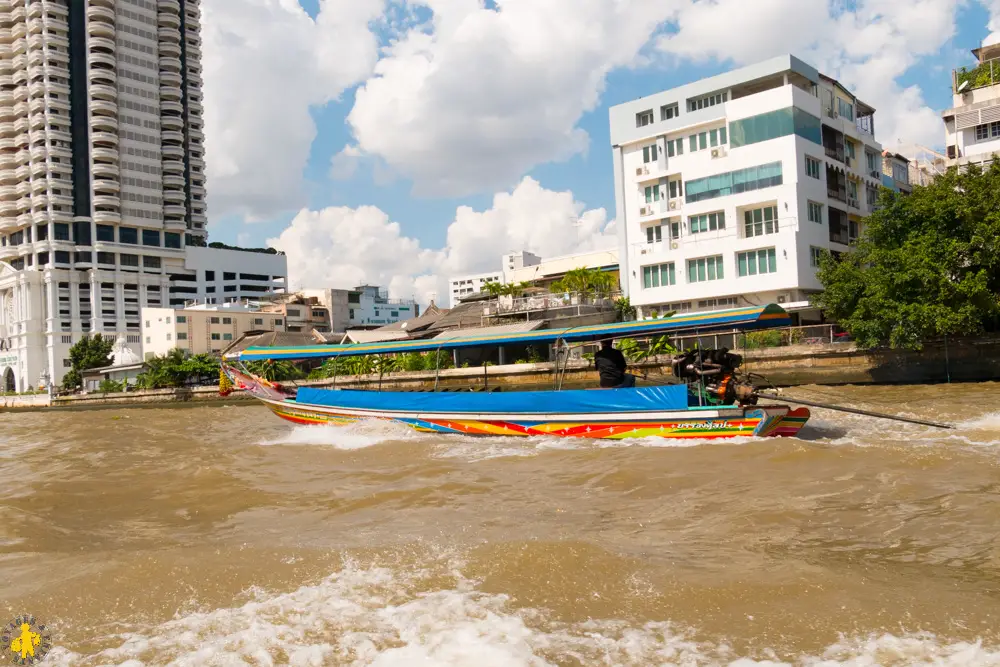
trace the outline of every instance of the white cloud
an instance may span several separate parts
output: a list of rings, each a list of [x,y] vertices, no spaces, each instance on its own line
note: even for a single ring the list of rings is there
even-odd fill
[[[588,149],[588,135],[576,125],[583,113],[597,106],[609,71],[632,64],[659,24],[681,0],[496,0],[500,12],[484,8],[478,0],[411,0],[410,4],[426,6],[434,13],[431,24],[412,28],[389,47],[375,69],[375,75],[360,88],[348,120],[360,149],[413,181],[415,193],[458,196],[489,189],[507,188],[537,164],[565,159]]]
[[[255,220],[301,205],[303,194],[303,172],[316,131],[308,108],[334,100],[347,88],[368,76],[377,60],[377,40],[367,25],[381,14],[384,0],[322,0],[316,21],[309,17],[296,0],[205,0],[202,22],[207,172],[210,214],[214,217],[237,212]]]
[[[794,53],[840,81],[876,109],[876,137],[889,149],[901,141],[935,146],[943,140],[943,127],[939,114],[928,106],[918,86],[902,87],[897,80],[925,57],[937,53],[955,33],[956,12],[961,0],[859,0],[851,11],[839,3],[830,4],[827,0],[755,0],[753,12],[746,12],[746,0],[703,0],[689,4],[678,13],[676,33],[657,39],[660,51],[683,59],[729,61],[742,65],[783,53]]]
[[[984,0],[987,8],[990,13],[990,19],[987,27],[990,32],[988,36],[983,42],[984,45],[1000,44],[1000,0]]]
[[[329,207],[318,211],[302,210],[278,237],[267,242],[288,255],[290,285],[295,289],[306,287],[351,287],[365,282],[387,286],[394,297],[416,297],[424,303],[436,297],[438,303],[447,303],[448,279],[453,275],[494,270],[499,267],[501,255],[507,251],[525,249],[545,257],[572,252],[613,248],[617,243],[613,222],[609,223],[604,209],[588,210],[568,192],[557,192],[543,188],[533,179],[525,178],[512,191],[495,194],[491,209],[479,212],[464,206],[459,208],[448,230],[446,246],[438,249],[425,248],[415,239],[404,235],[400,226],[377,207]]]

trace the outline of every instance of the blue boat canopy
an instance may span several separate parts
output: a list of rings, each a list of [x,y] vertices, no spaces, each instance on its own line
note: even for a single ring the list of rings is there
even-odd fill
[[[698,332],[716,332],[726,330],[751,330],[791,325],[789,314],[778,304],[692,314],[678,314],[668,318],[558,329],[512,332],[489,335],[471,333],[467,336],[445,339],[423,339],[350,344],[285,347],[251,347],[228,356],[246,361],[267,360],[284,360],[422,352],[484,346],[550,344],[558,341],[577,342],[595,341],[607,338],[642,337],[687,331]]]

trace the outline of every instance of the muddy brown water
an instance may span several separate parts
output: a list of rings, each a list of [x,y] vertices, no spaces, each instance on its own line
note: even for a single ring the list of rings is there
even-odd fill
[[[55,646],[43,665],[476,665],[915,665],[1000,665],[1000,384],[910,387],[797,388],[790,394],[959,424],[950,432],[816,409],[801,438],[722,441],[491,439],[418,434],[396,426],[308,427],[288,425],[255,405],[0,414],[0,606],[8,618],[27,611],[48,624]]]

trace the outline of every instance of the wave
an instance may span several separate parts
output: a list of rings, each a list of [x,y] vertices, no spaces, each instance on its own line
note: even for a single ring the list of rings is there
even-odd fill
[[[736,655],[724,642],[699,639],[697,631],[665,621],[633,622],[617,619],[564,623],[549,620],[546,610],[515,608],[506,594],[479,592],[475,582],[454,573],[449,587],[426,590],[433,574],[424,570],[401,574],[384,567],[360,567],[349,565],[316,584],[281,594],[251,591],[251,599],[240,606],[193,613],[156,625],[99,639],[107,648],[87,656],[58,645],[50,654],[51,664],[68,667],[169,665],[176,667],[247,664],[307,666],[335,664],[380,667],[428,666],[529,667],[569,663],[595,665],[727,665],[743,667],[754,665],[820,667],[840,665],[896,665],[975,666],[1000,665],[1000,650],[979,643],[947,640],[930,634],[893,635],[887,634],[844,638],[815,655],[780,656],[766,646],[747,656]]]

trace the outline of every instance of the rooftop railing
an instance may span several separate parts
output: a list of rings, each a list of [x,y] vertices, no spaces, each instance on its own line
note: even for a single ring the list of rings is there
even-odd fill
[[[958,93],[994,85],[1000,85],[1000,59],[993,59],[982,63],[972,68],[960,68],[953,71],[953,92]]]

